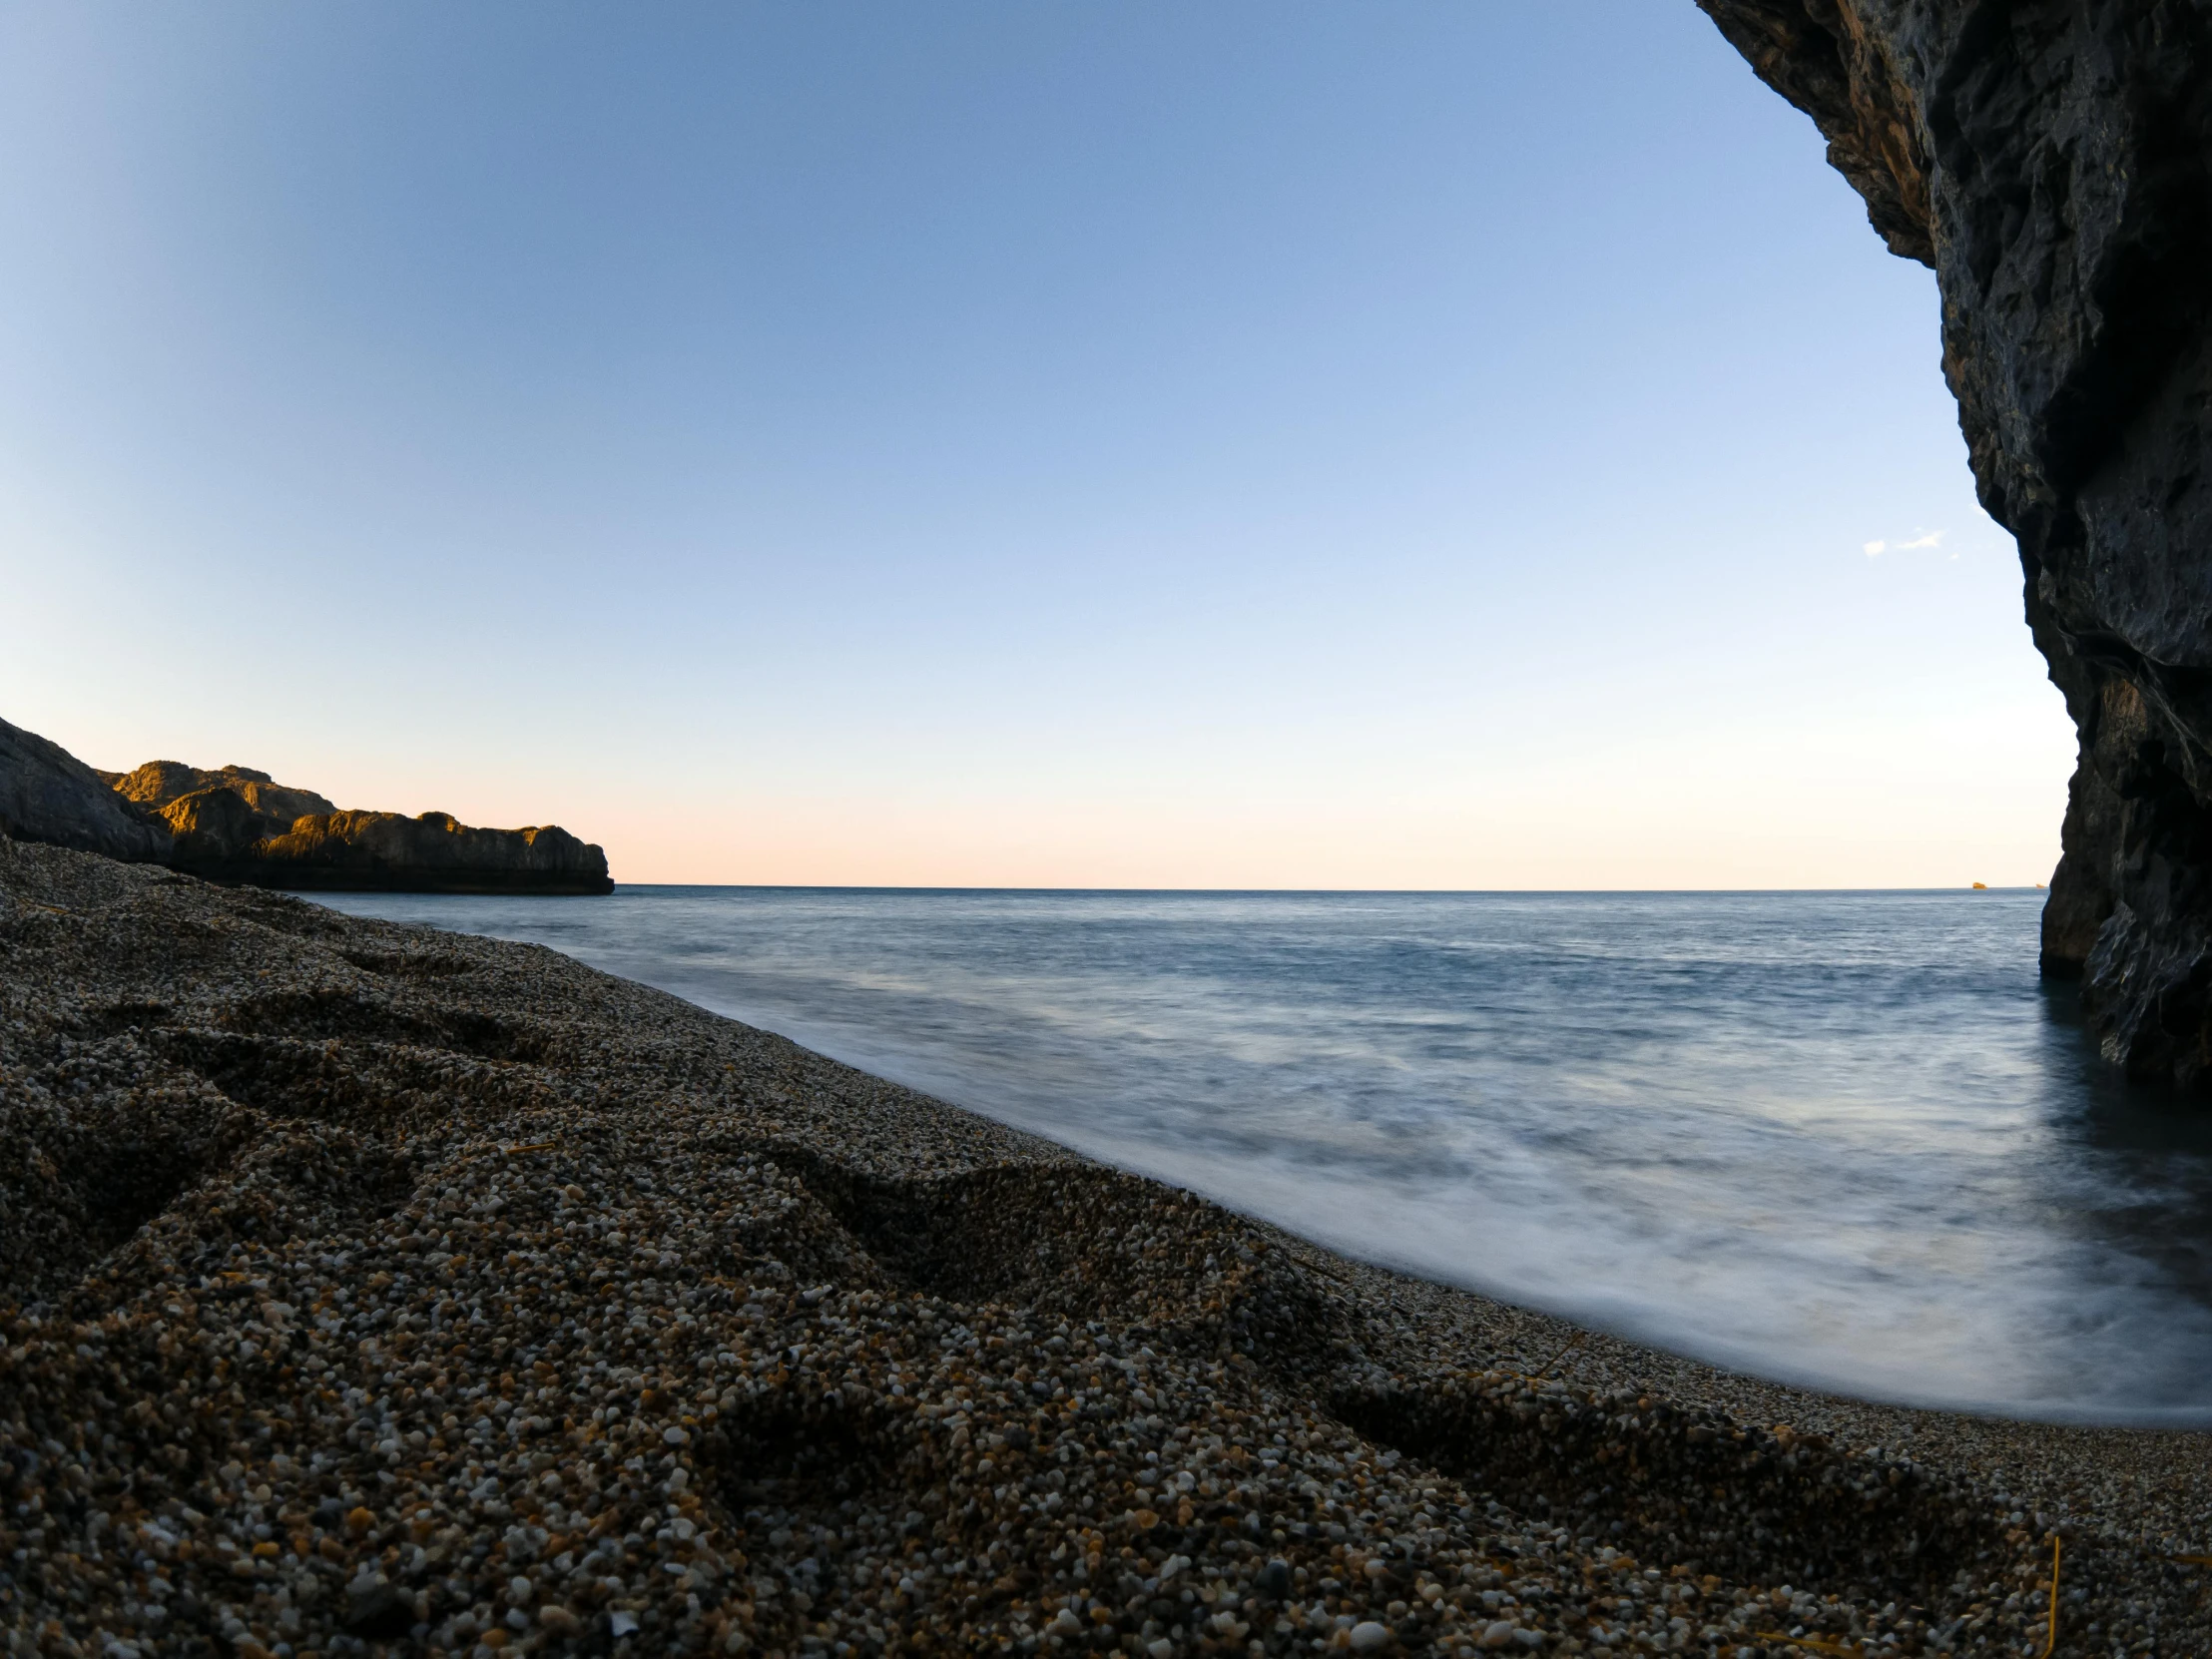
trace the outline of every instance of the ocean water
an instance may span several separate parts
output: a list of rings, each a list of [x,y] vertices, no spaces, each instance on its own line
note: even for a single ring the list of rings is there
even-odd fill
[[[2212,1111],[2118,1085],[2081,1032],[2067,991],[2038,983],[2034,958],[2040,893],[1336,894],[872,890],[626,886],[605,899],[326,895],[350,912],[538,942],[1120,1165],[1186,1185],[1338,1248],[1754,1373],[1874,1397],[2095,1420],[2212,1421]]]

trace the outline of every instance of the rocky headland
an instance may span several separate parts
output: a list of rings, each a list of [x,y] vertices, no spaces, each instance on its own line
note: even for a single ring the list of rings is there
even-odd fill
[[[2202,1434],[2035,1426],[1853,1403],[1754,1382],[1342,1259],[1170,1187],[1115,1171],[541,948],[348,918],[299,900],[68,850],[0,839],[0,1648],[12,1655],[892,1653],[1775,1655],[2040,1652],[2054,1529],[2063,1536],[2060,1654],[2212,1651],[2204,1600],[2212,1441]]]
[[[2028,624],[2079,731],[2079,754],[2044,920],[2042,966],[2050,977],[2076,978],[2107,1055],[2140,1079],[2212,1088],[2212,10],[2188,0],[1697,0],[1767,83],[1813,118],[1892,251],[1935,269],[1942,301],[1943,355],[1983,506],[2019,540]]]
[[[604,851],[557,827],[494,830],[466,827],[447,815],[342,811],[316,792],[277,784],[268,774],[233,765],[214,772],[170,761],[149,762],[128,773],[98,773],[46,740],[0,722],[0,833],[132,860],[164,863],[213,881],[295,890],[368,890],[489,893],[605,894],[614,888]]]

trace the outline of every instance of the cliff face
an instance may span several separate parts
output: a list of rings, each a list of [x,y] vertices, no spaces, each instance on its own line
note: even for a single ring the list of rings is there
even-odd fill
[[[1935,268],[1942,299],[1944,357],[1983,506],[2019,540],[2028,624],[2077,726],[2080,750],[2043,926],[2042,971],[2084,980],[2083,999],[2107,1055],[2137,1078],[2212,1088],[2212,6],[2190,0],[1697,0],[1767,83],[1814,119],[1892,251]]]
[[[167,862],[171,851],[171,836],[162,822],[111,791],[100,775],[51,742],[0,720],[0,834],[87,850],[130,861]]]

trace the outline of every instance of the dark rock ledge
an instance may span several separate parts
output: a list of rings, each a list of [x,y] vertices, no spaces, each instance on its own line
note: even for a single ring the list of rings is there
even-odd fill
[[[2106,1054],[2138,1079],[2212,1088],[2212,10],[2198,0],[1697,0],[1768,84],[1813,118],[1891,250],[1936,271],[1942,302],[1943,370],[1956,398],[1982,505],[2019,540],[2028,624],[2079,731],[2079,756],[2043,925],[2042,972],[2083,981],[2083,1001]]]

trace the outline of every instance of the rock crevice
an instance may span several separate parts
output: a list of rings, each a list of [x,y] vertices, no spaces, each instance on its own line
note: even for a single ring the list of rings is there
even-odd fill
[[[1943,355],[1982,504],[2020,543],[2026,619],[2079,732],[2079,754],[2043,926],[2042,971],[2083,981],[2083,1001],[2107,1054],[2137,1079],[2212,1087],[2212,8],[2186,0],[1697,0],[1765,82],[1812,117],[1891,250],[1935,269],[1942,299]]]

